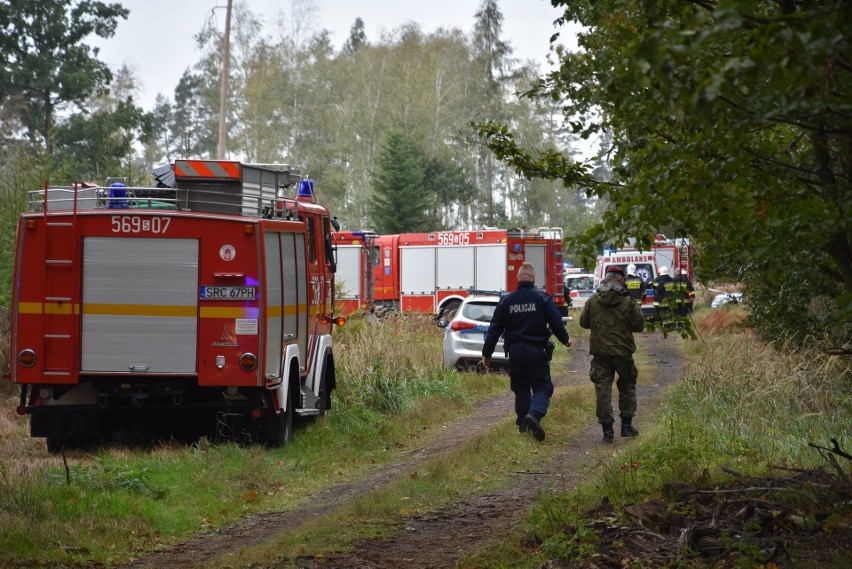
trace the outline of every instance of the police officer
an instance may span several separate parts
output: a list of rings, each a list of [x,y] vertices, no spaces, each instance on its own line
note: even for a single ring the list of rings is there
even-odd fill
[[[667,326],[671,324],[671,308],[669,303],[672,301],[675,285],[673,279],[669,274],[669,269],[665,266],[659,267],[659,276],[650,284],[654,291],[654,305],[658,320],[663,326]]]
[[[684,317],[692,312],[694,288],[692,283],[688,276],[688,271],[683,267],[673,279],[674,289],[675,315]]]
[[[616,265],[608,269],[604,282],[586,303],[580,317],[580,327],[591,330],[589,342],[589,353],[593,356],[590,368],[590,378],[596,389],[596,416],[603,429],[603,443],[609,444],[614,442],[612,402],[612,384],[617,373],[618,377],[616,384],[619,396],[618,401],[622,437],[638,436],[639,432],[631,423],[636,410],[636,381],[638,374],[632,355],[636,349],[633,333],[644,330],[644,320],[640,306],[633,299],[625,287],[623,270]]]
[[[647,287],[648,285],[646,281],[636,274],[636,264],[630,263],[627,267],[627,275],[624,282],[626,288],[629,294],[640,304],[645,301]]]
[[[544,440],[545,432],[541,425],[542,418],[546,415],[554,388],[551,380],[549,358],[544,351],[552,333],[565,347],[570,346],[569,336],[557,307],[551,297],[534,288],[535,270],[531,263],[526,262],[521,265],[517,275],[518,285],[515,291],[501,298],[492,317],[482,351],[482,364],[487,370],[497,342],[502,334],[509,359],[510,388],[515,394],[516,422],[521,433],[530,431],[538,441]]]

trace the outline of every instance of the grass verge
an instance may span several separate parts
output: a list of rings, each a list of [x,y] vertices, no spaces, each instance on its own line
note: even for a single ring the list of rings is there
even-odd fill
[[[669,390],[664,412],[650,430],[646,423],[641,439],[627,452],[617,457],[594,480],[573,492],[545,496],[538,502],[523,531],[493,551],[477,554],[470,563],[478,567],[540,567],[549,564],[590,564],[601,557],[602,526],[629,526],[632,522],[616,513],[613,505],[627,510],[638,502],[662,500],[675,489],[687,487],[709,488],[753,477],[763,477],[824,466],[824,455],[811,446],[833,447],[832,438],[847,451],[852,443],[852,373],[848,358],[764,344],[742,325],[745,314],[737,310],[696,314],[700,339],[684,343],[684,355],[688,362],[687,377]],[[731,549],[724,566],[758,567],[768,555],[745,537],[723,536],[721,543]],[[808,527],[832,540],[846,530],[851,513],[848,501],[835,503],[823,519],[813,518]],[[688,545],[683,547],[683,558],[665,567],[703,567],[702,561]],[[795,488],[788,504],[776,503],[775,512],[785,511],[802,497]],[[643,562],[627,553],[623,557],[627,568]],[[623,536],[606,547],[624,547],[627,538]],[[761,526],[752,522],[746,532],[756,533]],[[661,517],[677,513],[662,506]],[[684,515],[691,516],[688,504]]]
[[[369,320],[353,319],[336,341],[340,388],[335,392],[335,410],[326,417],[299,430],[293,444],[280,450],[210,444],[203,440],[190,448],[166,443],[150,450],[114,447],[93,454],[73,453],[66,468],[59,458],[46,455],[42,447],[34,449],[24,430],[2,434],[10,444],[0,449],[5,454],[18,455],[23,466],[0,471],[0,561],[10,564],[24,560],[39,563],[114,564],[231,523],[245,514],[296,508],[320,488],[340,480],[367,476],[372,469],[398,458],[401,452],[419,446],[443,424],[470,412],[477,401],[509,392],[506,376],[463,374],[440,368],[440,331],[427,319],[409,315],[384,319],[379,325]],[[401,517],[441,507],[462,496],[504,483],[508,469],[522,469],[545,459],[558,449],[555,445],[532,445],[517,438],[513,421],[509,418],[459,450],[431,461],[392,484],[351,504],[343,515],[331,515],[282,538],[260,552],[261,560],[327,549],[327,534],[343,547],[353,539],[391,530]],[[558,390],[549,418],[549,431],[556,440],[588,422],[593,390],[591,384]],[[558,346],[555,365],[564,365],[569,352]],[[583,333],[571,326],[572,338]],[[17,447],[11,441],[28,441]]]
[[[192,536],[233,522],[245,514],[293,508],[308,500],[317,489],[343,479],[361,476],[416,446],[442,424],[470,412],[475,402],[505,391],[506,386],[490,377],[442,369],[440,361],[442,331],[427,319],[413,314],[384,319],[380,325],[354,318],[337,340],[338,383],[332,411],[323,419],[300,426],[291,445],[277,450],[231,444],[213,445],[203,440],[190,447],[164,443],[152,449],[110,447],[93,453],[77,452],[67,454],[67,468],[62,457],[47,455],[42,442],[28,438],[27,422],[14,414],[15,397],[6,398],[0,430],[0,566],[34,563],[100,563],[106,565],[124,562],[145,551],[184,541]]]

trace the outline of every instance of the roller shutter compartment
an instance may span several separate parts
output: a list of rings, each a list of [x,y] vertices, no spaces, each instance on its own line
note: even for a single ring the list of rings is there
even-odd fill
[[[81,371],[139,374],[197,373],[196,354],[199,288],[198,283],[199,243],[196,239],[89,237],[84,239],[83,262],[82,348]]]

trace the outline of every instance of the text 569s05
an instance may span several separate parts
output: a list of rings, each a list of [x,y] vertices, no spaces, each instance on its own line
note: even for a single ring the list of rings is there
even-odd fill
[[[137,234],[141,233],[162,234],[166,233],[170,224],[171,219],[167,217],[118,216],[112,216],[111,221],[112,233],[126,233]]]
[[[470,234],[463,232],[446,232],[442,233],[438,233],[437,236],[438,245],[444,246],[447,245],[466,245],[470,244]]]

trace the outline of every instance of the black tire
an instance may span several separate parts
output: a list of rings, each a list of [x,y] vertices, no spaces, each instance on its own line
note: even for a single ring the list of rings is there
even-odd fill
[[[317,406],[318,414],[315,416],[319,418],[325,417],[327,410],[326,398],[327,398],[325,383],[325,377],[321,381],[320,391],[317,400]]]
[[[287,409],[276,415],[273,409],[267,409],[264,423],[265,439],[268,445],[274,447],[279,447],[287,445],[292,440],[293,434],[294,405],[293,388],[292,385],[289,391],[286,408]]]
[[[331,408],[331,393],[336,385],[336,373],[333,354],[329,351],[326,356],[325,367],[322,376],[317,401],[317,408],[319,411],[318,417],[324,417]]]
[[[277,424],[279,439],[280,441],[279,446],[283,446],[288,444],[292,441],[293,435],[294,413],[294,397],[293,386],[291,386],[288,395],[288,400],[286,409],[276,416],[278,420]]]
[[[326,368],[321,378],[319,391],[316,404],[317,405],[318,413],[317,417],[321,418],[325,416],[328,406],[327,404],[329,395],[327,385],[326,376],[329,370],[328,366],[334,364],[330,361],[327,361]]]
[[[444,306],[439,312],[439,320],[443,320],[447,322],[451,321],[456,315],[458,310],[461,305],[461,301],[451,301]]]

